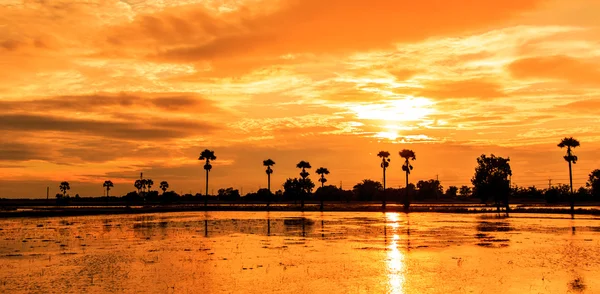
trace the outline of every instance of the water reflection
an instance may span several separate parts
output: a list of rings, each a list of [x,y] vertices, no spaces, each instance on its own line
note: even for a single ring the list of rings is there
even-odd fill
[[[386,213],[386,225],[389,220],[392,231],[392,236],[390,245],[386,247],[387,251],[387,265],[389,284],[389,293],[404,293],[405,271],[405,253],[399,249],[400,236],[398,233],[400,225],[399,223],[400,219],[398,213]],[[387,230],[384,230],[385,236],[387,240]]]
[[[125,215],[67,218],[0,219],[0,293],[191,293],[201,291],[208,293],[319,293],[325,290],[334,293],[600,293],[600,283],[596,277],[600,275],[600,226],[596,217],[571,219],[552,215],[483,216],[471,214],[338,213],[244,212],[158,213],[152,216]]]

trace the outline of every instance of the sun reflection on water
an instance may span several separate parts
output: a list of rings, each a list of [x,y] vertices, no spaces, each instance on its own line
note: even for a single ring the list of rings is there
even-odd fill
[[[405,273],[405,268],[404,253],[398,248],[400,237],[398,233],[399,223],[399,213],[389,213],[385,216],[390,223],[389,225],[392,229],[392,235],[391,242],[387,248],[387,265],[389,284],[389,289],[388,293],[404,293]]]

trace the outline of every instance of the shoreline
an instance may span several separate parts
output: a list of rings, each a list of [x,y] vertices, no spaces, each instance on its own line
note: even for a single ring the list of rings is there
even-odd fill
[[[300,205],[276,205],[268,207],[262,205],[258,206],[240,205],[210,205],[206,207],[202,205],[186,206],[150,206],[129,208],[125,207],[61,207],[8,210],[0,211],[0,219],[32,217],[32,218],[45,217],[66,217],[100,215],[140,214],[155,213],[223,211],[255,212],[259,211],[286,212],[320,212],[319,204],[305,204],[304,210]],[[496,207],[488,206],[475,207],[471,206],[438,206],[416,205],[409,208],[408,213],[459,213],[472,214],[507,213],[503,207],[498,211]],[[402,205],[389,205],[384,211],[378,205],[352,204],[329,204],[324,206],[323,212],[407,212]],[[570,208],[555,207],[549,206],[527,206],[511,208],[509,213],[571,214]],[[600,209],[575,207],[574,215],[600,215]]]

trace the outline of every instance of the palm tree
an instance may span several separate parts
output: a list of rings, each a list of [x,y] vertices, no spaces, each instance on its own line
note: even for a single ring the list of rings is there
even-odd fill
[[[147,181],[146,179],[141,179],[142,191],[144,194],[146,190]]]
[[[169,185],[167,181],[162,181],[160,184],[159,188],[160,186],[160,188],[163,192],[163,195],[169,187]]]
[[[112,181],[108,180],[103,183],[103,187],[107,188],[106,189],[106,193],[107,199],[108,201],[109,195],[109,191],[113,186],[114,188],[114,185]]]
[[[208,185],[209,173],[212,168],[212,166],[210,163],[211,160],[216,160],[216,156],[214,155],[214,151],[208,150],[210,149],[204,149],[206,150],[202,151],[198,160],[205,160],[205,163],[204,168],[206,171],[206,187],[205,200],[204,204],[206,208],[207,205],[208,195]]]
[[[320,175],[321,176],[318,181],[321,182],[321,188],[325,187],[324,186],[324,183],[328,181],[327,180],[324,176],[330,173],[328,169],[323,167],[321,167],[316,170],[316,173]],[[323,211],[323,198],[322,194],[324,193],[321,193],[320,206],[320,210]]]
[[[327,179],[323,176],[330,173],[327,168],[321,167],[317,169],[316,172],[318,174],[321,176],[319,180],[317,181],[321,182],[323,188],[325,182],[327,182]]]
[[[270,177],[273,172],[273,169],[271,168],[275,163],[273,160],[269,159],[265,160],[263,160],[263,166],[267,167],[266,172],[266,173],[268,177],[268,188],[269,192],[271,191],[270,188]]]
[[[575,164],[578,159],[579,158],[572,153],[572,148],[576,148],[576,147],[580,146],[580,142],[572,137],[564,137],[561,141],[557,146],[561,148],[567,147],[567,153],[564,157],[565,161],[567,161],[569,166],[570,187],[571,193],[571,208],[572,214],[574,211],[574,200],[572,178],[572,164]]]
[[[385,191],[386,187],[386,170],[389,166],[391,159],[389,159],[390,153],[386,151],[381,151],[376,155],[382,159],[381,166],[383,170],[383,192],[382,208],[385,209],[386,207]]]
[[[134,187],[137,188],[138,192],[139,195],[143,186],[142,180],[140,179],[139,179],[134,182]]]
[[[302,211],[304,208],[304,194],[306,194],[307,190],[306,180],[309,175],[309,174],[306,170],[306,169],[310,169],[311,167],[310,163],[305,161],[300,161],[297,165],[296,167],[302,169],[300,173],[302,180],[303,187],[301,195],[301,205]]]
[[[152,186],[153,184],[154,186],[154,183],[152,179],[148,179],[144,180],[146,181],[147,192],[148,191],[149,193]]]
[[[268,177],[268,187],[269,195],[267,199],[267,207],[269,207],[270,203],[271,194],[270,185],[270,181],[271,183],[270,177],[273,172],[273,169],[271,168],[275,163],[273,160],[269,159],[265,160],[263,160],[263,166],[267,166],[266,173]]]
[[[59,188],[61,192],[62,190],[63,196],[64,197],[66,197],[66,193],[69,189],[70,191],[70,186],[68,182],[66,181],[64,181],[60,183]]]
[[[410,173],[413,168],[413,166],[411,165],[409,160],[416,160],[416,156],[414,151],[406,149],[404,149],[398,153],[400,156],[405,159],[405,161],[401,169],[405,172],[406,176],[405,200],[404,205],[405,209],[408,209],[410,205],[408,183],[408,178]]]

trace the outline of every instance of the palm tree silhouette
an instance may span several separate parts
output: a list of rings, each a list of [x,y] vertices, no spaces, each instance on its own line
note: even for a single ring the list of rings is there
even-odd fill
[[[410,205],[408,183],[409,185],[408,178],[410,173],[413,168],[413,166],[411,165],[409,160],[416,160],[416,156],[414,151],[408,149],[404,149],[398,153],[400,156],[405,159],[405,161],[402,167],[402,170],[405,171],[406,177],[405,199],[404,204],[405,209],[408,209]]]
[[[212,166],[210,163],[211,160],[216,160],[216,156],[214,155],[214,151],[208,150],[210,149],[204,149],[206,150],[202,151],[198,160],[205,160],[205,163],[204,168],[206,171],[206,189],[204,206],[206,207],[207,206],[208,194],[208,187],[209,173],[212,168]]]
[[[385,191],[386,189],[386,170],[389,166],[391,159],[389,159],[390,153],[386,151],[381,151],[376,155],[382,159],[381,166],[383,170],[383,188],[384,194],[383,192],[382,208],[385,209],[386,207]]]
[[[304,208],[304,201],[305,195],[307,191],[306,186],[306,180],[309,175],[309,174],[306,170],[306,169],[310,169],[311,167],[310,163],[305,161],[300,161],[297,165],[296,167],[302,169],[300,173],[301,179],[302,177],[302,183],[303,187],[301,195],[301,205],[302,211]]]
[[[63,193],[63,197],[66,197],[66,193],[69,189],[70,191],[70,184],[66,181],[64,181],[60,183],[59,188],[62,193]]]
[[[107,188],[106,189],[106,195],[108,201],[109,195],[109,191],[113,186],[114,188],[114,185],[112,181],[108,180],[103,183],[103,187]]]
[[[273,160],[269,159],[265,160],[263,160],[263,166],[267,166],[266,173],[268,177],[268,188],[269,194],[267,200],[267,208],[270,206],[271,194],[270,186],[271,182],[270,178],[272,173],[273,173],[273,169],[271,168],[275,163]]]
[[[271,168],[275,163],[273,160],[269,159],[265,160],[263,160],[263,166],[267,167],[266,172],[266,173],[268,177],[268,188],[269,192],[271,191],[270,188],[270,177],[273,172],[273,169]]]
[[[151,186],[155,184],[154,183],[152,179],[147,179],[145,180],[146,182],[147,191],[150,192]]]
[[[573,193],[572,174],[572,164],[575,164],[578,159],[579,158],[572,153],[572,148],[576,148],[576,147],[580,146],[580,142],[572,137],[564,137],[561,141],[557,146],[561,148],[567,147],[567,154],[563,158],[568,162],[569,168],[570,186],[571,194],[570,201],[572,214],[574,211],[574,197]]]
[[[146,190],[147,181],[146,179],[141,179],[142,191],[144,195]]]
[[[163,192],[163,195],[169,187],[169,185],[167,181],[162,181],[160,184],[159,188],[160,186],[160,188]]]
[[[323,188],[325,182],[327,182],[327,179],[323,176],[330,173],[327,168],[321,167],[317,169],[316,172],[318,174],[321,176],[318,181],[321,182]]]
[[[142,180],[140,179],[139,179],[134,182],[134,187],[137,188],[138,192],[139,195],[143,186]]]
[[[321,188],[325,187],[324,186],[324,183],[328,181],[327,180],[324,176],[330,173],[328,169],[323,167],[321,167],[316,170],[316,173],[320,175],[321,176],[318,181],[321,182]],[[320,210],[323,211],[323,193],[321,193],[320,206]]]

